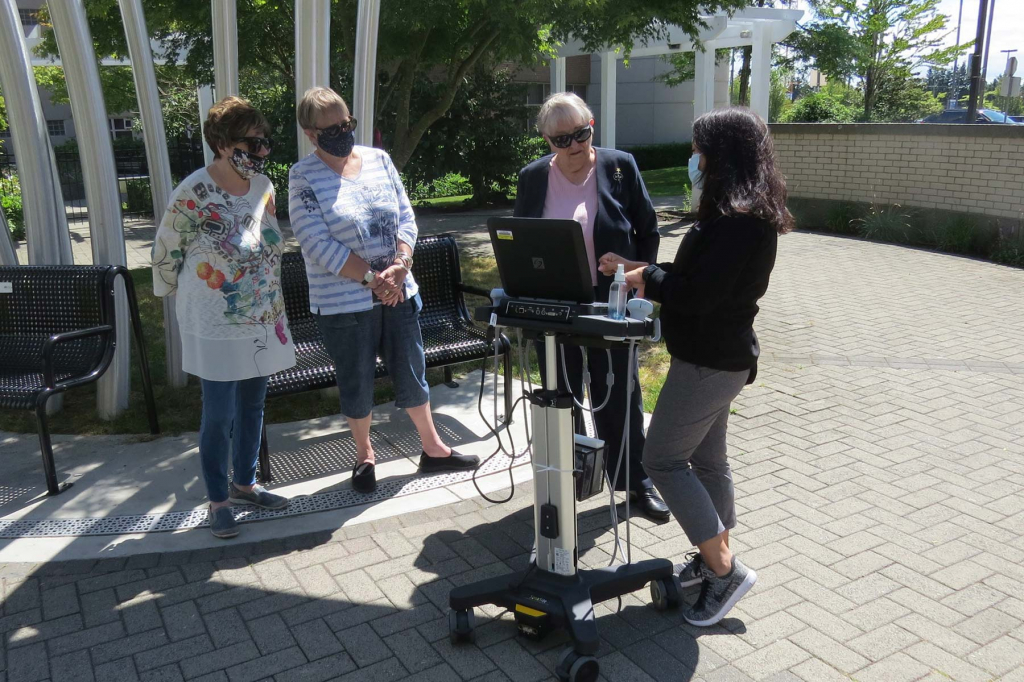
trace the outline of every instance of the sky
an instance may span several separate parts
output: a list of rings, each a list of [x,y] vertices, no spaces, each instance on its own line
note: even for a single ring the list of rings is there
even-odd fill
[[[994,19],[989,57],[987,77],[990,81],[1005,70],[1006,55],[1000,54],[1000,50],[1009,49],[1017,49],[1021,51],[1015,54],[1022,66],[1018,68],[1017,75],[1023,75],[1024,69],[1024,0],[995,0]],[[961,43],[971,40],[976,36],[980,0],[963,0],[963,11],[961,25]],[[949,25],[955,32],[960,0],[940,0],[939,11],[950,17]],[[955,42],[955,34],[949,40],[950,45]]]

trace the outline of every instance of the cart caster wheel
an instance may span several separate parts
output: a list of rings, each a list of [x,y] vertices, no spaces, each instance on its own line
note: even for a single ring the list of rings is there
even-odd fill
[[[458,644],[463,642],[474,643],[476,638],[475,633],[475,618],[473,608],[466,610],[450,610],[448,616],[450,640],[452,644]]]
[[[596,682],[599,676],[599,663],[595,657],[579,654],[570,646],[563,653],[556,668],[557,677],[564,682]]]
[[[650,588],[652,603],[655,609],[659,611],[663,611],[669,609],[675,609],[681,607],[681,599],[678,586],[675,580],[671,579],[661,579],[655,580],[650,583]]]

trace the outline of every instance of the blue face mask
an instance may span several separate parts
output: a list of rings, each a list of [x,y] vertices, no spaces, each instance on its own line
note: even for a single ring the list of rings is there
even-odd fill
[[[340,157],[346,157],[350,155],[354,146],[354,131],[349,131],[332,135],[329,131],[324,131],[319,134],[317,138],[318,144],[321,150],[333,156]]]
[[[691,186],[696,189],[701,189],[703,182],[703,171],[699,169],[701,157],[700,153],[694,153],[689,160],[688,167],[688,174],[691,181]]]

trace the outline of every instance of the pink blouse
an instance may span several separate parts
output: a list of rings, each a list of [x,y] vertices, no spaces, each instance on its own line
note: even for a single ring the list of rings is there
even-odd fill
[[[597,261],[594,244],[594,223],[597,211],[597,192],[595,167],[591,169],[581,185],[574,184],[561,172],[552,157],[550,173],[548,175],[548,187],[542,217],[548,219],[575,219],[581,224],[591,272],[593,285],[597,286]]]

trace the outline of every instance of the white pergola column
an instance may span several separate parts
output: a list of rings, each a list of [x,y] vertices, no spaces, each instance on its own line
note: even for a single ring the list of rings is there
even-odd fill
[[[376,80],[376,58],[379,20],[380,0],[359,0],[357,14],[357,26],[354,68],[353,97],[351,113],[358,121],[358,126],[355,132],[355,143],[365,146],[372,146],[374,123],[374,104]]]
[[[566,91],[567,86],[566,81],[566,58],[552,58],[549,63],[550,71],[550,89],[551,93],[562,92]]]
[[[126,265],[126,257],[120,195],[106,109],[104,103],[97,62],[82,0],[48,4],[59,52],[64,69],[72,111],[75,122],[88,210],[94,265]],[[101,418],[112,419],[128,408],[130,381],[129,367],[131,330],[123,284],[119,279],[115,296],[115,306],[117,347],[112,364],[99,380],[97,391],[97,411]]]
[[[19,264],[14,246],[14,241],[5,215],[2,206],[0,206],[0,265],[5,266],[15,266]]]
[[[295,0],[295,52],[296,106],[300,102],[306,90],[314,86],[330,86],[329,62],[330,48],[330,0]],[[297,123],[298,147],[298,155],[300,159],[312,152],[313,147]]]
[[[73,259],[65,209],[60,185],[54,181],[57,176],[56,165],[34,77],[17,6],[14,0],[0,0],[0,85],[4,93],[14,153],[20,178],[29,264],[72,264]]]
[[[214,153],[207,143],[204,135],[205,123],[208,113],[214,102],[214,96],[213,87],[208,85],[202,85],[197,87],[197,97],[199,113],[200,130],[199,130],[204,156],[204,161],[207,166],[213,163],[214,159]]]
[[[168,205],[173,187],[172,183],[166,137],[150,42],[141,0],[119,0],[143,128],[155,223],[159,222]],[[165,296],[162,301],[163,307],[167,382],[174,387],[184,387],[187,383],[187,375],[182,369],[182,350],[175,306],[175,296]]]
[[[755,22],[753,27],[751,61],[750,90],[750,108],[768,122],[769,117],[770,81],[772,50],[772,42],[771,37],[768,33],[768,25],[764,22]]]
[[[695,50],[694,106],[694,120],[714,109],[715,65],[715,48],[708,44],[704,44],[704,50]]]
[[[600,124],[601,136],[601,146],[610,149],[614,149],[616,145],[617,80],[617,60],[615,52],[604,52],[601,56],[601,120]]]
[[[237,12],[236,0],[212,0],[212,26],[215,87],[217,101],[231,95],[239,95],[238,63]],[[202,115],[205,119],[205,110]]]

